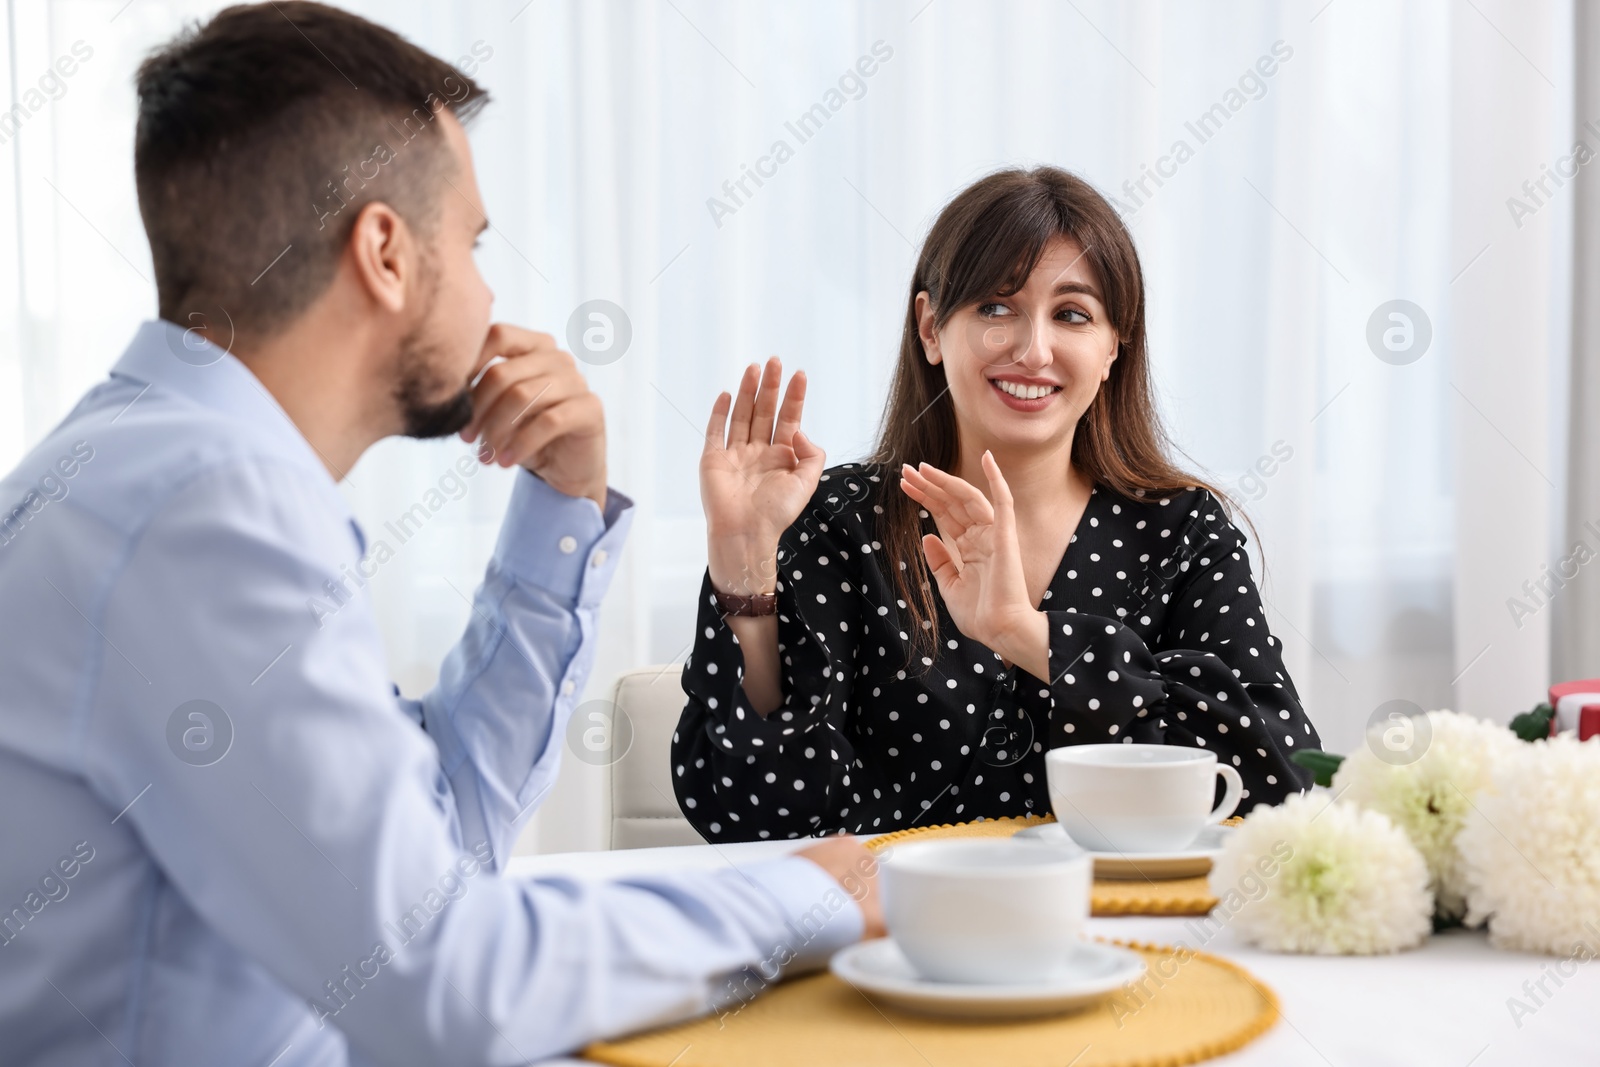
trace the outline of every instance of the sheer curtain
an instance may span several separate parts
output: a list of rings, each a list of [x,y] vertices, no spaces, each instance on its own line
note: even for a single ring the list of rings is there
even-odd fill
[[[1259,532],[1257,572],[1293,676],[1330,750],[1356,745],[1369,714],[1392,698],[1505,718],[1535,702],[1549,675],[1550,611],[1513,619],[1506,602],[1562,550],[1571,193],[1555,187],[1524,217],[1505,204],[1572,147],[1571,5],[1317,0],[1307,3],[828,3],[751,5],[709,0],[465,3],[351,3],[446,58],[469,57],[496,99],[473,128],[477,170],[494,227],[479,260],[497,293],[496,316],[563,336],[578,305],[601,298],[624,309],[632,340],[622,357],[586,369],[607,404],[612,481],[639,502],[634,532],[604,615],[601,653],[585,698],[602,698],[618,670],[681,659],[689,646],[705,546],[695,469],[710,400],[750,361],[774,353],[812,378],[807,429],[837,463],[869,449],[887,384],[917,245],[938,209],[959,189],[995,167],[1049,163],[1076,170],[1119,202],[1147,271],[1152,349],[1163,415],[1193,469],[1235,490]],[[0,266],[0,461],[9,465],[102,373],[155,299],[131,181],[132,70],[143,51],[219,5],[156,0],[9,2],[5,58],[14,103],[80,40],[94,53],[6,139],[4,227],[18,253]],[[410,692],[425,687],[463,621],[510,485],[504,472],[482,471],[373,580],[397,679]],[[365,524],[379,528],[438,486],[460,444],[385,442],[353,471],[346,487]],[[602,839],[597,771],[573,759],[523,847],[583,849]]]

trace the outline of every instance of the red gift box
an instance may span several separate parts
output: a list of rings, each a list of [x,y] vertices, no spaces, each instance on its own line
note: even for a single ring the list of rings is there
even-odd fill
[[[1555,712],[1550,721],[1550,735],[1554,736],[1562,730],[1576,727],[1579,740],[1586,740],[1600,734],[1600,679],[1588,679],[1560,683],[1549,688],[1549,704]]]

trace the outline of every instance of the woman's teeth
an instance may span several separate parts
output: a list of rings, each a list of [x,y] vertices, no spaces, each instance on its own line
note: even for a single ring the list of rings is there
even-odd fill
[[[1004,392],[1020,399],[1036,399],[1050,394],[1060,390],[1060,386],[1032,385],[1026,385],[1005,380],[993,379],[992,383]]]

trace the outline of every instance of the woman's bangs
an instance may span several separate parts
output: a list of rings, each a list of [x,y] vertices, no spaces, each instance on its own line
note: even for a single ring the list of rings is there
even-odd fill
[[[1056,238],[1071,237],[1052,206],[1040,205],[1041,211],[1018,211],[1015,204],[1001,200],[984,213],[992,217],[979,220],[950,258],[948,291],[940,302],[938,318],[942,321],[961,308],[989,296],[1012,294],[1023,288],[1049,243]]]

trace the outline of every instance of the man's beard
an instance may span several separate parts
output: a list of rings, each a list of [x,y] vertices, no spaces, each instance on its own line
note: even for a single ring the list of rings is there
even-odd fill
[[[421,267],[429,293],[418,322],[401,340],[398,362],[398,380],[394,394],[402,416],[403,436],[420,439],[440,438],[458,433],[469,424],[473,411],[470,382],[464,383],[459,391],[443,400],[430,400],[438,391],[438,377],[434,370],[439,345],[423,337],[424,324],[431,320],[440,280],[436,265],[425,259]]]
[[[430,357],[437,347],[422,341],[413,334],[402,340],[398,383],[395,392],[403,423],[402,433],[408,437],[422,439],[446,437],[457,433],[467,426],[474,412],[470,384],[464,384],[458,392],[443,400],[429,400],[436,392],[436,376],[432,370]]]

